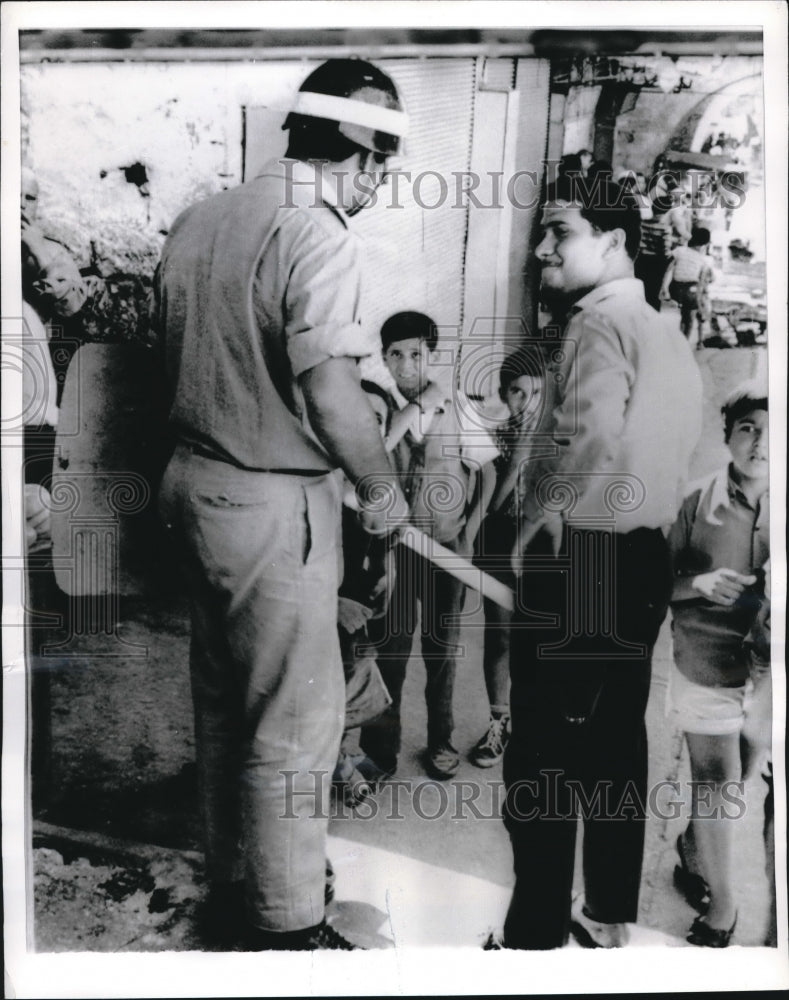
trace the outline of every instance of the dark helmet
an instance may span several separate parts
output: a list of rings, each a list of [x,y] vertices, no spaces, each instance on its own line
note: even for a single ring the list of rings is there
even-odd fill
[[[286,119],[282,129],[292,129],[309,123],[311,119],[335,121],[341,134],[363,148],[385,155],[393,155],[400,152],[400,141],[407,133],[408,121],[395,85],[388,75],[369,62],[359,59],[338,59],[328,60],[312,72],[301,85],[292,110]]]

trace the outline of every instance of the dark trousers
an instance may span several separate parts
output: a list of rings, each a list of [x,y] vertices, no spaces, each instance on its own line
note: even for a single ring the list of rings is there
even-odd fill
[[[580,813],[584,822],[583,863],[587,909],[599,920],[612,923],[636,920],[643,850],[647,773],[647,746],[644,719],[649,691],[652,649],[667,609],[672,584],[668,549],[661,531],[641,529],[625,534],[571,528],[565,532],[559,557],[553,557],[548,537],[540,533],[529,550],[511,634],[511,682],[512,736],[504,757],[505,822],[513,847],[516,882],[505,924],[505,945],[510,948],[547,949],[562,946],[568,940],[577,818]],[[556,615],[555,622],[537,620],[537,615]]]
[[[383,769],[394,772],[401,743],[400,707],[403,687],[417,623],[417,599],[421,604],[421,650],[426,669],[427,745],[432,748],[450,743],[454,726],[453,713],[453,696],[461,613],[466,585],[401,544],[397,549],[396,582],[386,615],[382,619],[369,621],[368,628],[371,641],[375,646],[378,665],[393,703],[379,719],[361,729],[360,748]],[[446,546],[454,551],[455,545],[449,541]]]

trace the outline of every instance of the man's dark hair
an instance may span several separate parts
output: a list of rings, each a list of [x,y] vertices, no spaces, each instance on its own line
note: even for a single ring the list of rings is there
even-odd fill
[[[739,385],[728,395],[721,409],[724,420],[724,439],[727,444],[729,442],[735,423],[747,414],[757,409],[768,410],[767,387],[763,381],[755,380],[750,380]]]
[[[347,98],[363,90],[375,89],[384,93],[392,107],[399,107],[397,91],[391,79],[377,67],[363,59],[329,59],[314,70],[304,81],[299,89],[308,92]],[[282,127],[290,131],[286,156],[301,160],[317,160],[340,162],[359,152],[366,153],[370,150],[342,134],[339,122],[291,112]],[[396,151],[398,144],[397,138],[382,132],[374,132],[375,149]]]
[[[393,315],[386,320],[381,329],[381,340],[384,353],[392,343],[412,338],[424,340],[429,351],[435,350],[438,339],[438,332],[435,322],[428,316],[422,313],[413,311],[404,311]]]
[[[502,397],[511,383],[524,374],[531,377],[541,379],[545,379],[545,362],[541,350],[535,345],[522,345],[504,359],[499,372],[499,392]]]
[[[599,232],[607,232],[620,229],[625,233],[625,248],[632,260],[637,256],[641,240],[641,218],[636,200],[626,189],[604,175],[588,178],[573,176],[561,176],[547,190],[547,206],[560,200],[579,205],[582,216]]]

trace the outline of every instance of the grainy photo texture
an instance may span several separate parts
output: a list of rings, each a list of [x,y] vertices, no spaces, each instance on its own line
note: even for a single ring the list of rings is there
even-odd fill
[[[3,312],[3,355],[22,385],[3,415],[4,495],[25,538],[15,563],[24,610],[28,953],[130,953],[405,952],[431,946],[519,955],[526,971],[551,949],[619,951],[676,948],[704,964],[716,948],[779,956],[774,787],[771,621],[775,579],[785,582],[782,547],[771,557],[769,416],[772,343],[787,334],[768,323],[764,38],[761,28],[190,28],[93,26],[19,30],[21,309]]]

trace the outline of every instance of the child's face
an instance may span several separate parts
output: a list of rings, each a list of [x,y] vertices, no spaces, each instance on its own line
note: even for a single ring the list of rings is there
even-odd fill
[[[728,443],[734,467],[743,478],[751,480],[767,479],[768,475],[768,412],[762,409],[755,409],[741,417],[734,423]]]
[[[386,402],[379,394],[370,392],[366,393],[368,401],[375,413],[379,428],[382,437],[386,437],[386,428],[388,417],[388,408]]]
[[[431,361],[431,354],[425,341],[420,338],[410,338],[393,342],[384,353],[385,362],[395,380],[398,389],[407,400],[414,401],[427,386],[429,379],[428,369]]]
[[[502,397],[509,410],[512,417],[523,415],[535,416],[540,408],[543,391],[543,384],[541,379],[529,375],[523,374],[512,380],[504,391]]]
[[[85,300],[85,292],[79,271],[75,263],[64,253],[58,253],[40,274],[34,284],[37,292],[45,298],[54,313],[62,317],[70,317],[80,310]]]

